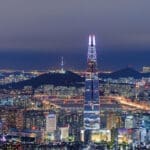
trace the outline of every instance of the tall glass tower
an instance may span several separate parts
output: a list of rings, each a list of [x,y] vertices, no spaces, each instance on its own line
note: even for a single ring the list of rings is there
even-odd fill
[[[100,128],[100,109],[99,92],[99,82],[97,68],[97,62],[96,47],[95,36],[93,35],[91,36],[90,34],[89,39],[88,49],[87,62],[87,66],[88,64],[87,70],[85,82],[85,93],[84,110],[84,130],[87,131],[99,130]]]

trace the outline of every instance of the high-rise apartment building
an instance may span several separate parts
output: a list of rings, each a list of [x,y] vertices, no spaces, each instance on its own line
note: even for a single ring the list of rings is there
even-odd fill
[[[56,122],[56,114],[48,114],[50,115],[46,116],[46,132],[54,132],[56,129],[56,125],[57,127]]]
[[[143,69],[143,73],[149,73],[150,71],[150,67],[148,66],[144,66]]]
[[[135,122],[134,116],[128,115],[130,116],[126,116],[125,123],[125,127],[126,129],[135,128],[136,125]]]
[[[107,118],[107,127],[106,128],[110,130],[114,128],[121,128],[122,127],[122,123],[121,116],[120,116],[113,112],[109,112],[111,113],[108,113]]]

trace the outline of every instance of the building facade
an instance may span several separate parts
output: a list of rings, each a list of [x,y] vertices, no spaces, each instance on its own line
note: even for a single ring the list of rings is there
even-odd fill
[[[46,132],[54,132],[55,131],[57,126],[56,121],[56,114],[48,114],[50,115],[46,116]]]

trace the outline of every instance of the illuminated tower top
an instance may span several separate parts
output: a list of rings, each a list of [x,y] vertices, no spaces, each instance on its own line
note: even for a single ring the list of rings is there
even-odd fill
[[[97,61],[96,50],[96,46],[95,35],[89,35],[89,39],[88,50],[87,60],[88,66],[88,70],[86,71],[91,72],[96,72]]]
[[[61,57],[61,68],[60,73],[65,73],[64,66],[64,59],[65,58]]]
[[[61,58],[61,71],[63,72],[64,71],[63,66],[64,68],[64,61],[62,56]]]

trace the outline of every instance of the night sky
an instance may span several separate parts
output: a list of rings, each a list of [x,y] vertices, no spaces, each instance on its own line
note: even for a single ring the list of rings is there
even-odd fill
[[[0,69],[7,69],[5,68],[26,70],[31,69],[50,69],[59,68],[61,56],[64,56],[65,67],[71,69],[86,69],[86,59],[88,43],[88,34],[96,34],[96,44],[98,56],[98,67],[102,70],[114,70],[123,68],[129,65],[137,69],[141,69],[142,66],[150,66],[150,8],[149,10],[150,0],[111,0],[113,1],[105,0],[4,0],[0,2]]]

